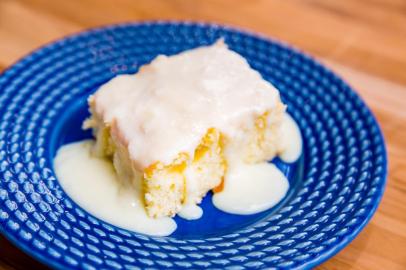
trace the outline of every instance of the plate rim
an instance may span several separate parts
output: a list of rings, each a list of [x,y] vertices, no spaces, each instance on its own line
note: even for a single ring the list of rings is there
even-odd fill
[[[371,220],[380,204],[387,186],[388,176],[388,156],[385,137],[374,113],[354,88],[338,74],[334,72],[327,66],[312,55],[291,44],[277,38],[260,33],[247,28],[225,23],[219,23],[211,21],[201,20],[150,20],[126,21],[108,24],[104,24],[94,27],[87,27],[80,30],[49,41],[31,50],[8,66],[0,73],[0,77],[4,76],[10,70],[14,68],[16,64],[26,61],[31,55],[51,46],[73,39],[93,33],[101,32],[110,29],[114,29],[118,27],[160,25],[168,24],[178,26],[191,26],[212,27],[232,31],[260,39],[268,43],[277,44],[304,56],[318,65],[318,67],[332,75],[341,82],[348,86],[350,91],[357,97],[361,105],[366,108],[372,119],[374,124],[377,128],[377,133],[381,140],[383,161],[382,162],[383,170],[380,176],[381,184],[377,197],[364,220],[339,242],[326,251],[323,251],[320,255],[297,266],[293,269],[310,269],[324,262],[335,255],[354,240],[356,236],[360,233]],[[60,263],[60,262],[52,257],[44,256],[42,252],[31,248],[24,242],[18,240],[14,234],[7,233],[2,223],[0,223],[0,233],[15,246],[29,256],[50,267],[60,269],[77,269]]]

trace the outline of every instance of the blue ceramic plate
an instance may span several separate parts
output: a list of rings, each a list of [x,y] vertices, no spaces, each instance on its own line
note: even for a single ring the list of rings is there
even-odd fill
[[[224,269],[275,268],[311,268],[335,254],[352,240],[368,222],[376,209],[384,190],[386,171],[386,157],[383,139],[377,124],[368,108],[349,86],[331,72],[307,56],[281,43],[231,28],[206,24],[163,22],[126,24],[96,29],[66,38],[44,47],[27,56],[4,72],[0,79],[0,231],[18,247],[49,266],[64,269],[218,268]],[[90,215],[69,198],[58,183],[53,170],[53,157],[62,144],[91,137],[79,127],[87,114],[86,98],[102,84],[118,74],[136,72],[140,65],[148,62],[158,54],[172,54],[201,45],[214,43],[221,36],[232,49],[245,57],[254,68],[279,89],[290,113],[300,126],[304,142],[304,153],[296,163],[290,165],[274,160],[288,177],[291,186],[288,195],[276,207],[259,214],[247,216],[228,215],[217,210],[212,206],[209,196],[203,201],[204,217],[196,222],[177,219],[178,229],[169,237],[149,237],[115,227]]]

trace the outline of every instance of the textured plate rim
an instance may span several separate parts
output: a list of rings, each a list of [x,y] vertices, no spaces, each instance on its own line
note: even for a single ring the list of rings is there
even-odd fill
[[[236,32],[258,38],[269,43],[274,43],[282,46],[306,57],[318,65],[318,67],[330,73],[339,81],[349,86],[349,90],[358,98],[362,106],[364,106],[373,120],[373,124],[377,127],[379,135],[381,139],[383,149],[382,153],[383,159],[383,170],[381,174],[381,179],[382,183],[375,201],[362,222],[349,234],[327,251],[323,251],[320,255],[304,263],[297,266],[296,269],[310,269],[324,262],[335,255],[345,247],[362,231],[372,218],[376,211],[382,199],[387,184],[388,162],[387,152],[384,135],[375,115],[358,93],[342,78],[323,64],[318,61],[315,57],[290,44],[273,37],[270,37],[249,29],[228,24],[199,20],[141,20],[139,21],[125,21],[117,23],[101,25],[100,26],[85,28],[80,31],[69,34],[62,37],[53,39],[40,46],[33,49],[19,58],[1,72],[0,77],[10,70],[18,63],[25,61],[30,55],[46,48],[80,36],[115,28],[116,27],[170,24],[176,25],[209,27],[220,28]],[[74,269],[60,263],[56,260],[43,255],[43,253],[29,247],[23,242],[19,241],[13,234],[8,234],[2,226],[0,226],[0,233],[14,245],[26,254],[47,266],[59,269]]]

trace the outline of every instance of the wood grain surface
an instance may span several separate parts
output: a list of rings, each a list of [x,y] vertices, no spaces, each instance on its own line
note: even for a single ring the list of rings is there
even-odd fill
[[[406,269],[406,7],[406,0],[240,0],[203,0],[199,1],[187,0],[68,0],[64,1],[30,0],[0,0],[0,70],[4,69],[24,55],[44,44],[68,34],[77,32],[91,27],[118,22],[157,19],[181,19],[207,21],[234,25],[258,32],[286,41],[315,56],[343,77],[363,98],[375,114],[382,128],[386,141],[389,160],[389,171],[388,182],[382,202],[372,220],[353,242],[332,258],[318,267],[318,269]],[[5,238],[0,236],[0,270],[23,269],[45,269],[45,267],[11,245]]]

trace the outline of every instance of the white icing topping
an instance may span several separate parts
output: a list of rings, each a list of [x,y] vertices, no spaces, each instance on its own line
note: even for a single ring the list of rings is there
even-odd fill
[[[224,43],[218,42],[211,46],[198,48],[169,57],[161,55],[144,67],[135,75],[124,75],[118,76],[101,87],[93,97],[97,113],[103,115],[104,121],[110,123],[116,121],[117,129],[121,138],[128,144],[130,155],[139,168],[143,168],[158,160],[169,164],[179,152],[186,152],[193,156],[193,152],[208,128],[214,127],[218,128],[229,137],[233,137],[243,127],[252,125],[253,119],[273,107],[279,99],[279,93],[272,85],[264,80],[259,73],[251,68],[243,57],[228,49]]]

